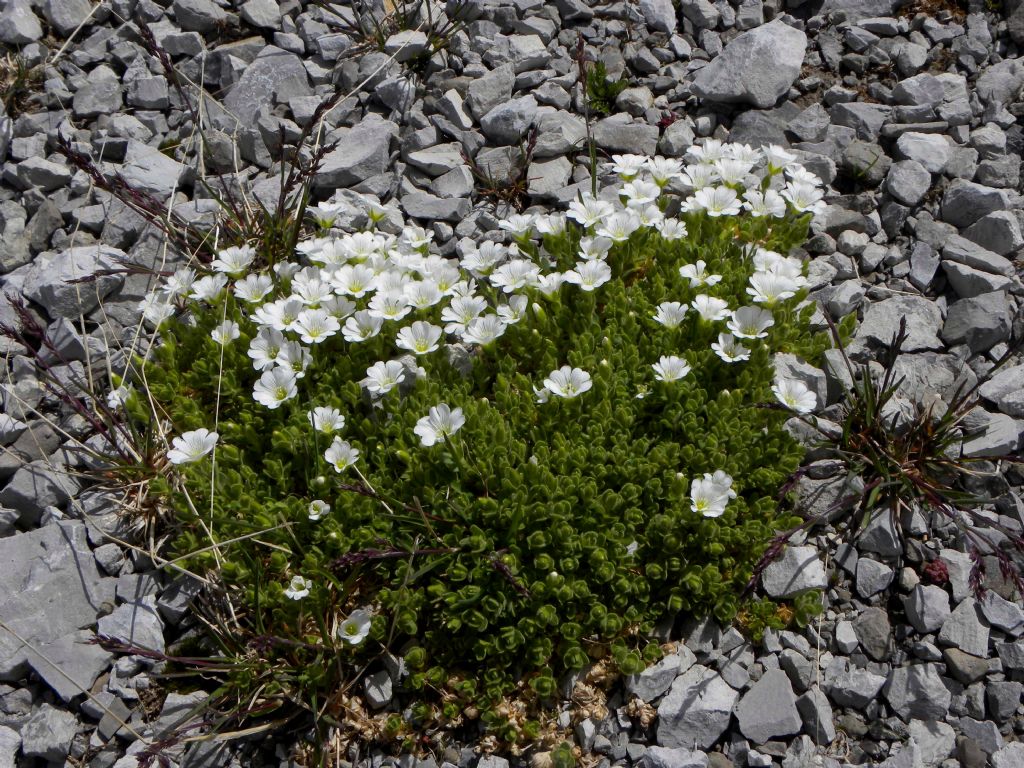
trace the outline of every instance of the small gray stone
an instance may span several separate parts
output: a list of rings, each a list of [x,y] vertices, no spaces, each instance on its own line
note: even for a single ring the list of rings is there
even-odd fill
[[[1024,691],[1024,683],[1013,681],[989,681],[986,685],[986,703],[989,716],[1000,723],[1010,720],[1014,715],[1021,702]]]
[[[709,762],[707,754],[699,750],[691,750],[683,748],[671,748],[655,745],[647,748],[640,763],[647,768],[708,768]]]
[[[927,169],[915,160],[906,160],[893,163],[886,178],[886,190],[897,200],[908,205],[913,206],[920,202],[929,189],[931,182],[931,175]]]
[[[990,590],[986,592],[984,596],[979,602],[982,614],[991,626],[1001,630],[1012,637],[1018,637],[1024,633],[1024,609],[1017,603],[1009,601]]]
[[[930,173],[942,173],[949,161],[951,155],[950,144],[943,135],[907,132],[901,135],[896,143],[897,152],[901,158],[918,162]]]
[[[586,126],[582,118],[562,111],[548,111],[538,111],[536,123],[537,129],[537,140],[534,153],[534,157],[541,159],[568,154],[582,145],[586,137]]]
[[[879,509],[872,513],[872,517],[862,531],[857,542],[859,549],[864,552],[874,553],[886,558],[898,557],[902,549],[902,542],[899,528],[893,514],[888,509]]]
[[[44,192],[51,192],[68,184],[73,174],[66,166],[41,157],[30,157],[17,164],[15,173],[19,183],[26,189],[35,187]]]
[[[941,207],[942,220],[961,228],[969,226],[982,217],[995,211],[1009,210],[1011,206],[1005,190],[986,186],[962,179],[954,179],[947,188],[944,194]]]
[[[393,687],[391,677],[387,670],[381,670],[375,673],[368,675],[364,678],[364,688],[368,702],[373,709],[381,709],[387,706],[393,698]]]
[[[599,148],[612,152],[628,152],[646,155],[654,155],[659,139],[659,131],[657,126],[639,122],[632,122],[627,115],[616,114],[601,120],[594,125],[593,134],[595,142]]]
[[[987,754],[993,754],[1003,746],[1003,739],[996,724],[990,721],[983,721],[968,717],[961,717],[958,724],[961,731],[966,737],[974,742]]]
[[[975,91],[983,102],[991,102],[1010,103],[1019,92],[1024,82],[1024,66],[1018,58],[1012,58],[997,63],[987,68],[979,77],[975,85]]]
[[[886,589],[893,581],[895,573],[893,569],[886,565],[877,561],[866,558],[860,558],[856,568],[856,590],[861,597],[868,598]]]
[[[836,730],[834,725],[832,708],[827,696],[816,685],[797,699],[796,705],[803,722],[803,730],[811,737],[815,744],[822,745],[832,744],[836,737]]]
[[[969,685],[985,677],[989,670],[989,664],[987,659],[982,658],[968,654],[956,648],[948,648],[943,651],[943,657],[945,661],[948,673],[954,678],[964,684]]]
[[[0,725],[0,768],[17,768],[16,763],[16,755],[20,748],[21,744],[21,738],[17,731],[4,725]]]
[[[706,749],[713,745],[727,729],[738,694],[714,670],[696,664],[675,680],[668,694],[663,698],[658,707],[657,740],[660,746],[691,749]]]
[[[999,343],[1008,339],[1012,329],[1009,305],[1005,292],[997,291],[959,300],[949,306],[945,323],[942,330],[942,339],[951,344],[965,343],[975,352],[986,351]]]
[[[967,653],[975,656],[986,657],[988,653],[989,630],[983,621],[977,602],[972,598],[966,598],[960,603],[943,624],[938,636],[938,643],[949,646],[954,646]]]
[[[676,677],[687,670],[696,662],[696,658],[691,650],[683,644],[677,653],[668,655],[650,667],[638,674],[627,676],[625,682],[627,691],[649,704],[667,691]]]
[[[110,614],[99,619],[96,634],[110,637],[132,645],[162,653],[165,649],[163,630],[163,623],[156,609],[156,599],[150,595],[135,602],[120,605]]]
[[[834,641],[836,650],[843,654],[851,654],[856,650],[859,645],[859,641],[853,625],[850,621],[843,620],[836,623],[834,634]]]
[[[892,631],[887,612],[882,608],[870,607],[863,610],[856,618],[853,623],[860,645],[868,656],[876,661],[885,661],[889,659],[893,650]]]
[[[671,0],[640,0],[640,10],[650,30],[672,33],[677,29],[676,7]]]
[[[320,169],[313,182],[317,189],[335,189],[351,186],[386,172],[389,166],[391,140],[398,135],[398,125],[371,112],[359,123],[341,136],[335,149],[326,155]]]
[[[1019,766],[1024,765],[1024,742],[1010,742],[1004,746],[992,755],[991,758],[993,768],[1019,768]],[[1024,35],[1021,35],[1021,39],[1024,40]]]
[[[867,141],[873,141],[877,139],[882,127],[891,115],[892,108],[885,105],[860,102],[838,103],[832,108],[831,119],[833,124],[848,127],[854,129],[858,138]]]
[[[745,737],[757,744],[762,744],[776,737],[793,735],[800,731],[802,723],[796,704],[796,699],[788,676],[782,670],[776,669],[767,671],[742,698],[737,705],[735,711],[741,731]]]
[[[121,274],[103,275],[83,283],[68,283],[78,278],[92,278],[97,272],[118,268],[120,259],[127,257],[123,251],[105,245],[76,247],[65,250],[50,258],[37,261],[28,272],[25,283],[25,294],[43,307],[52,318],[65,317],[75,319],[81,314],[87,314],[97,307],[101,299],[121,285],[124,279]]]
[[[509,145],[520,141],[535,120],[537,113],[537,103],[533,96],[526,96],[510,100],[497,105],[487,112],[480,120],[482,130],[489,140],[499,145]]]
[[[60,36],[65,37],[69,35],[86,22],[91,15],[92,7],[89,0],[47,0],[43,8],[43,15]]]
[[[200,32],[212,32],[219,24],[223,24],[228,18],[226,12],[210,0],[174,0],[173,5],[174,18],[181,30]]]
[[[700,70],[691,85],[693,92],[699,97],[708,101],[722,103],[748,103],[760,108],[771,107],[786,93],[799,75],[807,45],[807,36],[802,32],[777,20],[745,32],[734,38],[712,62]]]
[[[0,14],[0,42],[11,45],[24,45],[40,39],[43,35],[42,27],[37,17],[33,12],[31,3],[27,0],[10,0]]]
[[[987,250],[1002,256],[1009,256],[1024,247],[1024,236],[1016,216],[1011,211],[996,211],[981,218],[963,232],[963,237],[976,243]]]
[[[455,223],[464,219],[469,213],[471,209],[471,204],[469,200],[464,198],[442,198],[423,192],[406,193],[400,200],[401,207],[411,218],[446,221]]]
[[[829,695],[831,701],[840,706],[862,709],[875,700],[879,692],[886,683],[885,677],[855,666],[846,657],[834,657],[826,668],[823,679],[823,686]]]
[[[27,661],[41,679],[45,681],[63,701],[68,702],[75,697],[91,690],[97,678],[111,666],[112,654],[90,641],[96,637],[91,631],[84,630],[71,633],[53,641],[39,643],[27,651]]]
[[[281,9],[279,4],[273,0],[247,0],[241,5],[240,15],[243,20],[252,25],[260,28],[274,30],[279,29],[281,22]]]
[[[941,587],[934,585],[919,585],[904,600],[904,608],[909,622],[920,634],[929,634],[938,630],[949,616],[951,611],[948,593]]]
[[[926,768],[937,766],[951,753],[955,744],[955,732],[953,728],[944,722],[913,719],[909,725],[910,738],[914,740],[920,751],[920,757],[923,764]]]
[[[946,717],[952,697],[950,692],[940,677],[937,664],[926,663],[894,668],[889,674],[883,693],[890,705],[900,718],[907,722],[914,718],[926,720],[940,720]]]
[[[307,73],[301,59],[293,53],[271,45],[262,48],[224,98],[224,107],[230,115],[237,119],[237,127],[244,128],[255,125],[257,115],[262,108],[273,108],[275,94],[283,84],[288,83],[288,98],[314,95],[308,85]]]
[[[808,546],[795,547],[789,546],[784,549],[781,556],[767,566],[762,577],[762,584],[765,591],[770,597],[783,598],[791,597],[813,589],[824,589],[827,585],[826,574],[816,549]]]
[[[74,738],[78,729],[78,721],[72,713],[58,709],[47,704],[42,704],[23,725],[21,731],[21,747],[23,756],[40,758],[53,762],[63,762],[68,755]]]
[[[982,397],[996,405],[1001,412],[1019,418],[1024,417],[1024,398],[1020,397],[1024,389],[1024,365],[1006,367],[997,371],[995,375],[979,387],[979,393]]]
[[[164,202],[191,180],[193,170],[187,166],[172,159],[155,148],[134,140],[127,142],[123,166],[118,171],[134,187],[154,196]]]
[[[492,109],[510,99],[515,81],[515,74],[512,64],[504,64],[487,73],[482,77],[475,78],[469,83],[466,104],[475,118],[480,119]]]
[[[904,352],[941,349],[943,344],[938,337],[939,330],[942,325],[942,313],[935,303],[922,297],[908,296],[897,296],[869,305],[856,335],[857,340],[883,346],[890,344],[902,318],[906,318],[907,338],[902,348]]]
[[[412,166],[421,170],[432,176],[440,176],[459,166],[464,165],[462,154],[462,146],[456,142],[441,144],[410,152],[405,157],[406,161]]]
[[[430,43],[426,33],[420,30],[403,30],[392,35],[385,41],[384,52],[390,56],[394,56],[396,61],[403,62],[410,60],[427,50]]]

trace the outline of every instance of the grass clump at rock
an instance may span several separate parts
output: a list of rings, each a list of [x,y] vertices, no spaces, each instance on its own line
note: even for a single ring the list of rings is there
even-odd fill
[[[432,253],[430,234],[403,222],[396,209],[370,203],[348,232],[332,229],[286,253],[264,255],[245,245],[223,249],[212,264],[178,271],[144,301],[145,316],[161,337],[134,388],[120,389],[129,420],[163,426],[172,436],[169,473],[151,481],[150,491],[174,511],[168,542],[176,563],[216,584],[206,602],[216,640],[229,657],[227,690],[265,714],[295,704],[323,725],[344,725],[364,737],[389,739],[478,718],[495,737],[515,744],[538,738],[538,705],[554,698],[560,675],[598,661],[617,673],[637,673],[660,654],[654,625],[683,611],[731,621],[744,606],[739,597],[775,531],[796,522],[778,507],[777,490],[800,463],[801,449],[782,424],[815,404],[805,385],[776,378],[772,355],[783,351],[814,361],[829,341],[810,332],[801,261],[785,255],[801,242],[822,195],[817,182],[785,152],[707,142],[682,161],[617,155],[612,166],[620,181],[602,197],[576,200],[566,214],[516,215],[500,223],[508,242],[461,242],[457,260]],[[366,678],[416,692],[416,705],[375,716],[355,694]],[[745,618],[773,613],[747,603]]]

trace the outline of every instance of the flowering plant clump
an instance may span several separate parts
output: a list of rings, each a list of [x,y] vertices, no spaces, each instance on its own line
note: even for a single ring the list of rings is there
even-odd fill
[[[806,389],[775,377],[773,354],[784,351],[814,360],[827,343],[810,332],[803,263],[790,254],[823,204],[819,181],[783,151],[708,141],[681,160],[617,155],[611,168],[620,179],[597,197],[583,196],[562,213],[516,215],[500,223],[507,242],[461,240],[453,259],[432,251],[432,233],[401,223],[398,211],[368,200],[365,227],[358,231],[327,230],[270,264],[245,247],[227,248],[207,268],[181,268],[143,302],[145,316],[162,339],[145,371],[150,394],[172,426],[174,463],[181,482],[157,485],[179,513],[176,554],[192,572],[216,574],[244,635],[255,642],[264,661],[292,668],[299,691],[323,703],[385,653],[403,658],[407,688],[441,692],[433,709],[415,716],[456,723],[468,703],[508,739],[528,735],[528,727],[495,706],[512,691],[541,701],[554,693],[559,673],[605,657],[623,673],[636,673],[660,652],[648,638],[656,622],[681,610],[735,618],[741,592],[780,521],[775,494],[802,456],[783,423],[814,405]],[[137,418],[148,418],[141,398],[128,389],[126,407]]]

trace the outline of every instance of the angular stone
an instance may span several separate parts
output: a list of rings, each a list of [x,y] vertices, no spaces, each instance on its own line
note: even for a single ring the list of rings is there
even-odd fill
[[[892,568],[878,561],[862,557],[858,561],[856,568],[856,588],[858,595],[864,598],[868,598],[888,588],[894,578],[895,573]]]
[[[41,758],[48,761],[63,763],[68,756],[72,742],[78,730],[78,721],[72,713],[58,709],[47,704],[42,704],[25,723],[21,730],[22,754],[27,757]]]
[[[709,763],[707,754],[699,750],[692,750],[681,748],[670,748],[655,745],[647,748],[642,761],[650,768],[708,768]]]
[[[162,653],[165,649],[163,630],[163,623],[157,611],[155,598],[150,595],[137,601],[120,605],[110,614],[100,618],[97,625],[97,634],[119,640],[130,645]]]
[[[16,763],[16,755],[20,749],[21,745],[21,737],[18,732],[4,725],[0,725],[0,768],[17,768]]]
[[[326,155],[319,172],[314,179],[314,186],[319,189],[334,189],[350,186],[384,173],[389,167],[391,140],[398,135],[398,125],[370,112],[362,121],[342,135],[335,149]]]
[[[545,161],[534,161],[529,168],[528,191],[530,195],[538,199],[556,199],[565,192],[570,182],[572,167],[571,161],[565,157],[558,157]]]
[[[823,686],[829,695],[831,701],[840,706],[862,709],[875,699],[886,682],[886,678],[851,664],[849,659],[842,657],[835,657],[826,667],[823,679]]]
[[[802,723],[796,704],[796,698],[789,679],[785,672],[779,669],[767,671],[744,695],[736,707],[735,711],[741,731],[745,737],[757,744],[762,744],[776,737],[793,735],[800,731]]]
[[[696,658],[691,650],[685,646],[681,646],[678,652],[666,656],[655,664],[638,674],[627,676],[625,680],[626,690],[645,702],[652,702],[667,691],[676,677],[687,670],[696,662]]]
[[[403,30],[392,35],[385,41],[384,52],[390,56],[395,56],[395,61],[402,62],[409,61],[427,50],[429,43],[426,33],[420,30]]]
[[[956,648],[948,648],[943,651],[943,657],[946,663],[948,673],[952,675],[955,679],[967,685],[982,679],[989,672],[989,664],[987,659],[982,658],[968,654]]]
[[[191,168],[169,157],[155,148],[131,139],[127,144],[123,164],[119,170],[122,176],[134,187],[152,195],[164,202],[190,181],[193,173]]]
[[[124,279],[123,274],[104,275],[79,283],[67,282],[81,278],[92,278],[99,271],[118,268],[120,259],[127,257],[123,251],[105,245],[76,247],[67,249],[48,259],[40,260],[33,264],[26,277],[24,290],[27,297],[43,306],[51,318],[63,317],[77,319],[80,314],[87,314],[97,307],[101,299],[121,285]]]
[[[423,192],[406,193],[400,200],[401,206],[408,216],[419,219],[438,220],[456,223],[464,219],[469,213],[472,207],[470,201],[465,198],[442,198]]]
[[[950,305],[942,331],[942,338],[949,344],[966,343],[974,352],[985,351],[997,344],[1008,339],[1012,328],[1009,304],[1005,292],[997,291],[955,301]]]
[[[174,0],[173,5],[174,18],[180,28],[187,31],[204,32],[211,32],[227,20],[227,13],[211,0]]]
[[[927,192],[931,184],[931,174],[923,165],[914,160],[905,160],[892,164],[886,179],[886,190],[897,200],[910,206],[917,205]]]
[[[0,505],[17,511],[22,522],[31,525],[38,524],[45,508],[50,506],[61,507],[80,489],[80,483],[77,478],[65,471],[51,466],[48,460],[37,460],[23,465],[14,474],[0,493]]]
[[[632,122],[627,115],[616,114],[601,120],[594,125],[593,134],[595,142],[599,148],[612,152],[626,152],[647,155],[653,155],[656,151],[659,138],[659,131],[657,126],[639,122]]]
[[[983,102],[991,102],[1010,103],[1024,84],[1024,65],[1019,58],[1010,58],[987,67],[980,75],[975,85],[975,91]]]
[[[885,346],[890,344],[902,318],[906,318],[907,338],[902,348],[904,352],[940,349],[943,345],[937,335],[942,323],[942,313],[935,303],[922,297],[908,296],[898,296],[872,304],[868,307],[856,336],[857,340]]]
[[[277,30],[281,22],[281,9],[279,4],[273,0],[248,0],[240,7],[240,15],[243,20],[252,25],[264,29]]]
[[[962,298],[974,298],[982,295],[1005,291],[1013,285],[1010,278],[953,261],[947,260],[942,262],[942,268],[947,280],[955,293]]]
[[[27,662],[64,702],[68,702],[75,697],[90,691],[97,678],[110,667],[113,656],[98,645],[89,642],[96,637],[92,631],[84,630],[71,633],[51,642],[42,642],[27,651]]]
[[[586,125],[581,117],[562,111],[539,111],[536,119],[537,139],[533,157],[540,159],[564,155],[581,147],[586,138]]]
[[[1024,417],[1024,370],[1024,365],[1004,367],[997,371],[994,376],[980,386],[978,391],[981,396],[994,404],[1002,412],[1011,416],[1019,418]]]
[[[38,19],[33,12],[31,3],[27,0],[10,0],[0,14],[0,42],[12,45],[24,45],[40,39],[43,35],[42,27]]]
[[[675,680],[668,694],[663,698],[658,707],[657,740],[659,745],[675,748],[706,749],[713,745],[727,729],[738,694],[714,670],[696,664]]]
[[[938,636],[939,643],[948,646],[954,646],[965,652],[975,656],[987,657],[988,651],[989,629],[983,621],[977,602],[972,598],[966,598],[960,603],[943,624]]]
[[[885,661],[889,659],[893,650],[892,631],[887,612],[883,608],[869,607],[861,612],[854,621],[853,625],[861,647],[870,658],[876,661]]]
[[[762,576],[762,586],[769,596],[779,598],[791,597],[813,589],[824,589],[827,585],[826,574],[815,547],[805,546],[796,547],[790,546],[785,548],[780,556],[766,567]]]
[[[954,179],[947,188],[944,194],[941,207],[942,220],[961,228],[969,226],[982,217],[996,211],[1009,210],[1011,206],[1007,195],[1004,190],[986,186],[962,179]]]
[[[1001,723],[1010,720],[1014,715],[1021,702],[1024,691],[1024,683],[1013,681],[989,681],[986,686],[986,703],[989,717]]]
[[[675,32],[677,27],[676,8],[671,0],[640,0],[640,10],[648,26],[651,30],[669,33]]]
[[[807,45],[807,36],[802,32],[778,20],[742,33],[731,41],[712,62],[700,70],[691,85],[693,92],[699,97],[708,101],[722,103],[748,103],[760,108],[772,107],[786,93],[799,75]]]
[[[867,141],[876,141],[883,125],[891,115],[892,108],[885,105],[860,102],[838,103],[831,109],[832,124],[848,127],[855,130],[858,138]]]
[[[61,37],[65,37],[73,32],[81,25],[85,23],[91,14],[93,8],[88,0],[47,0],[43,8],[44,16]]]
[[[984,248],[968,239],[957,235],[951,235],[944,244],[942,250],[944,259],[955,261],[980,270],[1009,277],[1013,275],[1015,271],[1012,262],[1000,255]]]
[[[461,144],[454,142],[441,144],[410,152],[405,157],[406,161],[412,166],[421,170],[432,176],[439,176],[448,172],[464,163]]]
[[[895,103],[903,105],[916,106],[931,106],[939,104],[945,98],[945,89],[940,80],[932,74],[922,73],[901,81],[893,88],[892,97]]]
[[[1004,746],[992,755],[991,758],[993,768],[1019,768],[1019,766],[1024,765],[1024,742],[1010,742]],[[1021,42],[1024,42],[1024,35],[1021,35]]]
[[[521,140],[536,118],[537,112],[537,102],[533,96],[525,96],[520,98],[510,100],[497,105],[490,110],[480,119],[481,127],[485,136],[493,142],[502,146],[516,143]]]
[[[815,744],[822,745],[832,744],[836,737],[836,730],[834,725],[832,708],[827,696],[815,685],[804,694],[797,699],[796,705],[803,722],[803,730],[810,735]]]
[[[483,77],[473,78],[468,87],[466,105],[475,118],[480,119],[492,109],[510,99],[515,81],[515,73],[512,64],[504,64],[486,73]]]
[[[951,726],[944,722],[916,720],[911,720],[909,727],[910,736],[918,746],[922,763],[928,768],[939,765],[952,751],[955,744],[955,732]]]
[[[30,157],[17,164],[14,172],[20,184],[26,189],[35,187],[44,192],[51,192],[66,185],[70,182],[72,175],[71,171],[66,166],[41,157]]]
[[[1024,236],[1016,216],[1011,211],[996,211],[981,218],[963,232],[963,237],[976,243],[985,249],[1004,257],[1014,253],[1024,246]]]
[[[282,84],[288,83],[290,97],[314,95],[308,85],[308,76],[300,58],[294,54],[272,45],[266,45],[245,69],[238,81],[231,88],[224,99],[224,109],[238,120],[238,127],[243,129],[255,125],[257,113],[264,107],[271,108],[274,102],[274,95]]]
[[[946,717],[952,697],[951,693],[940,677],[937,664],[925,663],[895,668],[890,672],[884,688],[883,693],[890,705],[900,718],[907,722],[915,718],[925,720],[940,720]]]
[[[923,585],[919,584],[904,601],[904,608],[909,622],[920,634],[929,634],[938,630],[949,616],[951,611],[948,593],[943,588],[936,585]]]

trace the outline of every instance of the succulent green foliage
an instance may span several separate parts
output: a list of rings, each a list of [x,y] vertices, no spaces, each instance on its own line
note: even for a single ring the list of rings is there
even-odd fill
[[[638,232],[608,255],[615,278],[593,293],[565,285],[550,299],[536,294],[525,319],[494,342],[473,352],[467,373],[437,354],[420,357],[426,376],[372,406],[358,385],[368,366],[393,354],[384,334],[357,345],[329,338],[306,372],[299,397],[272,411],[252,401],[252,382],[258,377],[245,351],[257,328],[243,318],[240,338],[222,348],[209,333],[223,318],[240,316],[230,294],[186,322],[167,322],[146,374],[149,391],[177,433],[215,425],[220,437],[213,473],[209,461],[180,467],[189,496],[163,485],[179,518],[175,553],[190,570],[220,573],[251,640],[260,637],[263,657],[290,668],[289,689],[307,699],[328,697],[366,661],[385,649],[404,658],[411,688],[445,689],[462,701],[482,704],[493,728],[504,724],[485,710],[522,683],[542,699],[553,696],[559,674],[609,656],[623,673],[639,672],[659,653],[646,638],[657,621],[683,610],[731,621],[741,607],[739,596],[775,530],[795,524],[777,505],[777,490],[801,462],[801,448],[782,426],[790,414],[772,405],[772,353],[783,350],[815,361],[829,341],[807,330],[812,307],[796,308],[804,293],[773,308],[775,323],[767,340],[752,342],[749,362],[727,364],[708,348],[721,328],[691,312],[677,329],[665,328],[652,319],[659,301],[691,301],[700,291],[679,275],[679,265],[702,259],[723,279],[714,292],[735,307],[745,305],[753,241],[785,253],[804,239],[809,216],[773,220],[706,216],[683,214],[690,236],[670,243],[652,229]],[[306,413],[316,406],[336,406],[347,418],[342,435],[361,451],[357,467],[339,475],[322,457],[329,441],[311,429]],[[738,496],[720,518],[705,518],[690,510],[689,481],[721,468],[735,478]],[[566,364],[590,371],[594,388],[576,399],[538,403],[534,390],[552,370]],[[439,445],[423,447],[412,428],[440,401],[463,408],[466,426]],[[354,607],[376,606],[369,642],[354,648],[338,641],[336,626]],[[540,246],[563,270],[573,266],[580,236],[573,228]],[[650,364],[672,353],[686,358],[694,372],[678,382],[655,382]],[[299,603],[282,592],[296,573],[313,581],[312,593]],[[333,512],[315,523],[306,514],[311,499],[329,502]],[[217,541],[233,541],[217,554],[209,547],[211,530]]]
[[[610,113],[618,96],[628,85],[628,81],[624,78],[616,81],[609,80],[605,64],[599,61],[586,71],[586,86],[590,110],[596,115],[606,115]]]

